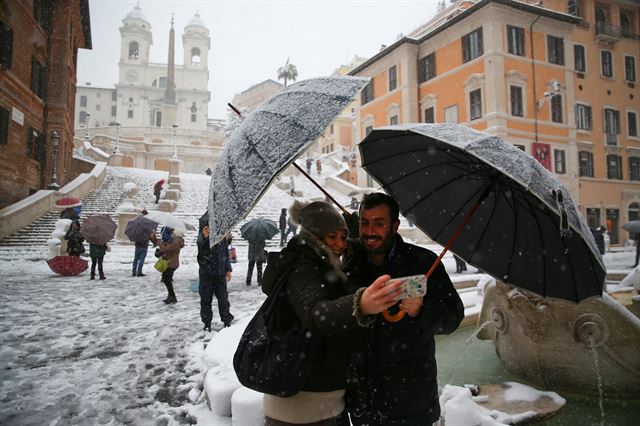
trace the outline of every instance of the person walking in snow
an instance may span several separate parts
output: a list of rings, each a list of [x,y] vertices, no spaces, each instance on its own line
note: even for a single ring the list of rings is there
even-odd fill
[[[286,208],[282,208],[281,210],[281,214],[279,218],[279,228],[281,235],[280,247],[284,246],[286,242],[286,236],[285,238],[287,226],[287,212]]]
[[[204,327],[204,331],[211,331],[211,324],[213,315],[212,308],[212,301],[214,294],[217,300],[219,315],[225,327],[229,327],[234,317],[230,312],[230,304],[228,298],[227,284],[230,280],[232,275],[232,268],[228,248],[229,236],[225,236],[220,242],[211,247],[209,241],[209,227],[205,225],[200,227],[197,242],[198,249],[197,258],[199,266],[199,284],[200,306],[200,314]]]
[[[90,280],[94,280],[95,276],[96,262],[98,267],[99,277],[100,280],[105,280],[106,278],[103,269],[103,260],[106,253],[109,249],[108,244],[98,244],[90,243],[89,247],[89,251],[91,262]]]
[[[248,248],[248,266],[246,280],[246,285],[250,286],[252,282],[252,278],[254,266],[256,266],[257,283],[260,287],[262,281],[263,263],[266,262],[266,253],[265,249],[266,245],[266,240],[259,238],[261,239],[256,239],[248,240],[249,245]]]
[[[181,249],[185,246],[182,232],[165,226],[162,231],[162,235],[159,241],[154,233],[151,239],[156,245],[157,244],[162,253],[162,256],[169,262],[169,267],[162,274],[161,282],[165,283],[168,293],[168,297],[162,301],[166,304],[174,304],[178,302],[173,287],[173,276],[180,264],[179,256]]]
[[[132,276],[144,277],[145,275],[142,271],[146,257],[148,252],[148,248],[149,242],[153,234],[154,236],[155,231],[152,231],[146,240],[136,241],[135,246],[134,257],[132,267]],[[148,210],[144,209],[140,212],[143,216],[148,214]]]
[[[389,277],[351,294],[346,291],[347,276],[342,272],[340,259],[347,246],[347,228],[344,220],[338,211],[329,204],[319,201],[308,203],[295,201],[290,210],[290,218],[301,225],[301,232],[279,253],[271,253],[264,276],[263,291],[268,295],[285,279],[283,294],[287,295],[278,305],[277,317],[285,330],[299,323],[319,340],[317,350],[307,354],[311,368],[298,393],[291,397],[284,398],[265,393],[263,403],[266,426],[305,425],[341,426],[350,424],[346,414],[344,396],[347,383],[348,330],[364,326],[375,318],[376,314],[394,303],[393,299],[397,294],[383,284]]]
[[[297,234],[298,225],[289,217],[287,220],[287,230],[285,234],[284,239],[285,245],[287,240],[290,233],[294,234],[291,236],[295,237]]]
[[[311,174],[311,169],[313,162],[312,158],[307,158],[305,162],[306,168],[306,170],[307,174]]]
[[[316,170],[318,175],[320,175],[322,170],[322,166],[321,159],[317,159],[316,162]]]
[[[163,179],[161,179],[154,185],[153,192],[156,198],[155,200],[155,204],[158,204],[162,189],[165,182],[165,180]]]
[[[464,260],[454,254],[454,259],[456,263],[456,273],[461,273],[468,270],[467,269],[466,264]]]

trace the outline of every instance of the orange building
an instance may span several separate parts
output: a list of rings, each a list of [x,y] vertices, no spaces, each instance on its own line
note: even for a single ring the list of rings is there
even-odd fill
[[[371,77],[373,82],[362,92],[360,103],[356,109],[358,141],[374,127],[411,122],[449,122],[463,124],[502,138],[532,155],[545,167],[556,174],[570,192],[592,228],[603,225],[608,227],[612,244],[622,244],[629,236],[620,226],[630,220],[640,219],[640,108],[637,63],[640,58],[640,8],[637,1],[549,0],[532,2],[509,0],[460,0],[355,69],[349,74]],[[372,183],[362,171],[358,178],[359,184],[371,187]]]

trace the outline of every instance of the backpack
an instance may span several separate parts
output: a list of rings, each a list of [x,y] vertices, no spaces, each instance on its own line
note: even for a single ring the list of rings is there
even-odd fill
[[[285,286],[291,271],[295,262],[290,262],[285,272],[281,274],[272,292],[263,303],[247,326],[241,338],[233,359],[234,370],[241,384],[256,391],[282,397],[292,396],[299,392],[313,365],[312,354],[316,353],[320,341],[320,337],[306,329],[299,320],[288,329],[282,329],[277,324],[278,311],[282,304],[287,304]]]

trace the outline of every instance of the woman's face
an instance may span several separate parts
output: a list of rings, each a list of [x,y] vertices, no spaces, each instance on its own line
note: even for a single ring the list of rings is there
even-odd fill
[[[323,237],[322,241],[330,248],[337,257],[339,257],[343,254],[347,247],[347,231],[343,229],[336,229]]]

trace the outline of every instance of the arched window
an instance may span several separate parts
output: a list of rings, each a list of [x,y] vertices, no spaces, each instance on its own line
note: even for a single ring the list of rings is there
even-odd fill
[[[129,45],[129,51],[128,55],[129,59],[137,59],[139,56],[139,46],[138,42],[134,41],[131,41]]]
[[[621,11],[620,14],[620,25],[622,29],[622,33],[624,37],[629,37],[633,35],[633,30],[630,17],[629,16],[625,11]]]
[[[195,65],[200,64],[201,60],[201,56],[200,49],[198,48],[193,48],[191,51],[191,63]]]

